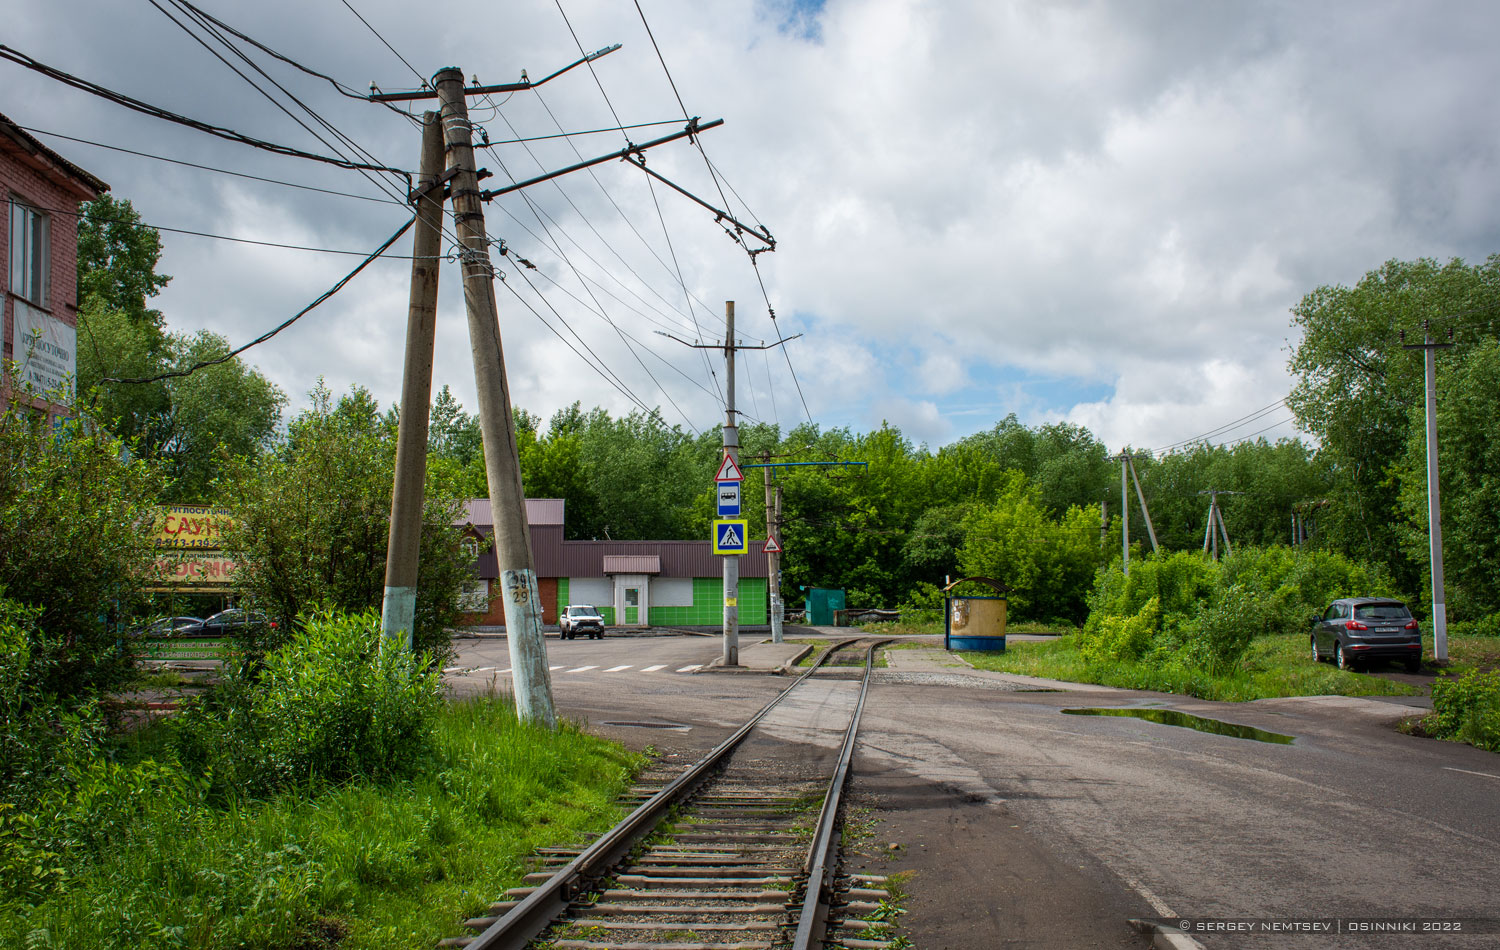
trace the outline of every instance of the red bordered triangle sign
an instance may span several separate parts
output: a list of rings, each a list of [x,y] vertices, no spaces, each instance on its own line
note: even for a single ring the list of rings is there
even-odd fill
[[[782,553],[782,547],[774,536],[768,536],[764,546],[765,553]]]
[[[739,482],[743,480],[743,473],[733,458],[726,453],[715,477],[715,482]]]

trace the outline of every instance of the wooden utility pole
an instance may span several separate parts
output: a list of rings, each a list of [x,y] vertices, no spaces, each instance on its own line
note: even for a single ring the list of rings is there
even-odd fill
[[[1402,344],[1405,349],[1420,349],[1424,351],[1424,371],[1429,537],[1429,547],[1432,583],[1432,612],[1434,635],[1434,658],[1441,663],[1448,660],[1445,592],[1439,474],[1439,451],[1437,434],[1435,350],[1453,347],[1452,342],[1438,343],[1431,340],[1429,321],[1423,321],[1424,342],[1420,344]]]
[[[739,459],[739,440],[735,406],[735,301],[726,301],[725,308],[726,332],[724,351],[726,366],[726,420],[723,430],[723,447],[725,455],[737,464]],[[723,556],[723,637],[722,666],[738,667],[738,611],[739,565],[738,556]]]
[[[439,71],[433,79],[439,99],[449,167],[456,170],[450,190],[458,236],[485,465],[495,531],[495,549],[518,715],[555,729],[556,721],[543,631],[539,592],[530,549],[527,519],[493,285],[494,267],[490,258],[461,70],[452,67]]]
[[[414,239],[406,348],[380,631],[390,641],[403,643],[408,652],[412,647],[423,511],[430,398],[442,233],[444,149],[442,129],[438,113],[426,112],[423,116],[423,138],[415,199],[418,219]]]

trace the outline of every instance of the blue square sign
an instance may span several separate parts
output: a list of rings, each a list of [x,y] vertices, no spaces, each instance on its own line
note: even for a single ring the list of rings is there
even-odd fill
[[[741,514],[741,482],[725,482],[717,484],[717,515],[721,518],[735,518]]]
[[[717,555],[742,555],[748,553],[748,522],[744,519],[722,519],[714,521],[713,551]]]

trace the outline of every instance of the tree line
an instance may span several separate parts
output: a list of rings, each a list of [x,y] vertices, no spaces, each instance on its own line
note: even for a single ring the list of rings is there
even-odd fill
[[[1291,312],[1301,335],[1288,362],[1296,382],[1286,401],[1307,438],[1256,439],[1229,446],[1199,443],[1135,462],[1159,543],[1169,552],[1202,546],[1210,488],[1240,493],[1220,499],[1228,532],[1236,547],[1303,543],[1378,565],[1419,605],[1427,600],[1425,448],[1420,354],[1401,349],[1400,331],[1420,339],[1424,320],[1457,345],[1437,355],[1450,614],[1471,619],[1500,611],[1500,452],[1491,436],[1500,418],[1500,346],[1493,331],[1500,308],[1500,256],[1482,263],[1388,262],[1351,287],[1325,286],[1308,293]],[[862,433],[839,427],[748,425],[741,429],[742,461],[855,461],[860,467],[776,469],[784,495],[784,588],[793,604],[801,587],[844,587],[852,605],[929,604],[944,578],[980,573],[1011,585],[1014,617],[1080,623],[1087,611],[1085,597],[1097,571],[1119,556],[1120,468],[1093,432],[1064,422],[1029,427],[1010,414],[992,427],[938,448],[915,444],[893,425]],[[248,486],[313,446],[331,459],[343,450],[390,464],[398,414],[360,387],[336,396],[318,386],[309,405],[283,424],[286,395],[241,360],[145,385],[104,382],[105,377],[151,376],[228,350],[227,342],[211,333],[174,334],[147,302],[169,280],[155,271],[160,246],[154,231],[140,225],[128,203],[106,197],[88,206],[80,226],[80,394],[134,452],[160,466],[163,501],[253,504]],[[568,538],[707,539],[715,508],[713,474],[721,456],[721,431],[688,432],[644,411],[619,416],[575,403],[544,420],[520,407],[514,411],[526,495],[566,499]],[[434,504],[486,494],[478,420],[444,386],[431,405],[428,490]],[[385,474],[366,485],[351,466],[334,467],[325,490],[357,494],[371,513],[368,548],[340,563],[376,558]],[[761,470],[751,469],[742,494],[753,537],[766,536]],[[1150,546],[1131,488],[1130,541],[1142,555]],[[1293,511],[1303,509],[1307,538],[1293,535]],[[359,598],[378,597],[379,586],[361,582]]]

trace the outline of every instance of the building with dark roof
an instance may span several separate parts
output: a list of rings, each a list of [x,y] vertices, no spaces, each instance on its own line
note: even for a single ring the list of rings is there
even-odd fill
[[[563,499],[526,499],[534,570],[537,574],[544,624],[556,624],[560,606],[586,604],[598,607],[611,626],[719,626],[723,618],[722,564],[709,541],[572,541],[563,539],[565,504]],[[494,531],[489,499],[470,499],[458,523],[469,531],[475,543],[475,582],[467,596],[472,609],[463,622],[478,626],[503,626],[503,610],[497,594],[498,569],[490,541]],[[768,622],[767,589],[768,560],[759,541],[740,559],[739,612],[741,626],[765,626]]]
[[[13,402],[28,406],[41,418],[54,420],[68,412],[64,404],[41,397],[48,392],[62,393],[63,402],[72,398],[76,368],[77,314],[77,222],[80,205],[109,190],[106,183],[59,155],[4,116],[0,114],[0,192],[5,198],[5,226],[0,235],[0,260],[5,261],[0,283],[3,290],[3,357],[7,371],[0,381],[0,408]]]

